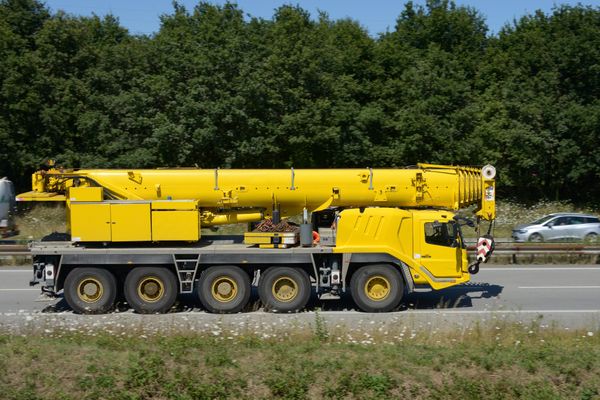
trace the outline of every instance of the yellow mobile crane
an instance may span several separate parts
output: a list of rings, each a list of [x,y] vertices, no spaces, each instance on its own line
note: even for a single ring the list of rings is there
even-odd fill
[[[495,169],[421,164],[403,169],[309,169],[267,170],[201,169],[105,170],[52,168],[35,172],[32,177],[32,191],[18,195],[17,201],[66,201],[69,233],[60,238],[54,235],[32,245],[34,276],[31,285],[41,283],[43,292],[54,295],[63,289],[66,302],[78,313],[101,313],[109,311],[114,305],[118,292],[122,291],[128,303],[139,313],[161,313],[171,309],[179,293],[192,293],[195,287],[203,307],[212,312],[231,313],[243,310],[249,299],[252,285],[256,285],[264,308],[279,312],[299,311],[306,305],[312,292],[337,296],[349,290],[355,303],[362,311],[385,312],[397,307],[405,293],[421,287],[440,289],[469,281],[470,273],[476,273],[480,262],[487,260],[493,248],[490,232],[480,240],[477,262],[469,266],[460,226],[471,221],[455,215],[454,211],[474,205],[478,228],[480,220],[494,221],[495,215]],[[234,223],[259,223],[269,229],[237,236],[201,235],[201,228]],[[303,214],[303,223],[298,227],[281,223],[280,218]]]

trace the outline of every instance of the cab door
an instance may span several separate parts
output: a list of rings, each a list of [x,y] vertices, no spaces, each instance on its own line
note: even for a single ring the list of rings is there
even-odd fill
[[[463,251],[456,231],[458,228],[455,222],[446,220],[430,218],[423,218],[425,219],[416,220],[414,226],[414,259],[427,269],[430,273],[436,277],[460,277],[462,274]]]

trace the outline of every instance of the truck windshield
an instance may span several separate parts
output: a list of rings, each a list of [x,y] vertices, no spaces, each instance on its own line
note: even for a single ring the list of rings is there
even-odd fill
[[[445,223],[441,223],[437,222],[427,222],[424,226],[426,243],[442,246],[451,247],[455,246],[456,240],[459,237],[461,245],[463,243],[460,228],[457,223],[453,221]]]

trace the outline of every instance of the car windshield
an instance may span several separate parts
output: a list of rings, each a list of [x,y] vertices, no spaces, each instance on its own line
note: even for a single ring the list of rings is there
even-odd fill
[[[542,224],[555,217],[556,216],[550,215],[546,216],[545,216],[531,223],[533,225],[537,225]]]

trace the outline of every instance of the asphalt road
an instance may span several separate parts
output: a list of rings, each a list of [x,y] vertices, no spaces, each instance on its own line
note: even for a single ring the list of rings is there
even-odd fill
[[[484,321],[495,323],[500,320],[527,324],[534,320],[546,326],[553,325],[567,328],[600,329],[600,265],[494,265],[480,269],[480,273],[474,276],[471,283],[439,291],[414,293],[406,297],[400,311],[383,314],[369,314],[356,311],[350,299],[324,301],[314,300],[307,312],[290,315],[270,314],[258,310],[236,315],[210,315],[199,309],[191,296],[183,298],[178,311],[166,315],[142,316],[123,308],[112,314],[99,316],[85,316],[73,314],[62,299],[49,301],[40,299],[40,289],[27,286],[32,270],[28,267],[0,267],[0,328],[15,332],[25,332],[60,327],[64,329],[102,327],[113,329],[129,327],[156,332],[169,329],[221,331],[226,326],[240,326],[260,332],[276,331],[286,327],[312,327],[315,323],[315,309],[319,309],[319,315],[332,327],[370,327],[380,330],[401,326],[426,327],[437,330],[460,328]]]

